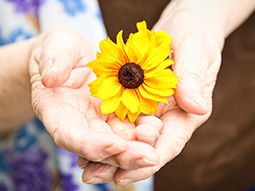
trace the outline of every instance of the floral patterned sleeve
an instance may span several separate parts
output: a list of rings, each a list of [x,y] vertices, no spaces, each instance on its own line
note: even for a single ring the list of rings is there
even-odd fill
[[[77,156],[57,147],[43,125],[38,119],[34,119],[20,127],[17,131],[0,135],[0,191],[126,191],[153,191],[153,178],[126,186],[118,187],[111,183],[92,185],[87,185],[82,182],[81,177],[82,171],[76,164]],[[97,0],[0,0],[0,46],[30,38],[57,25],[65,25],[73,28],[85,36],[97,46],[102,39],[107,37]]]

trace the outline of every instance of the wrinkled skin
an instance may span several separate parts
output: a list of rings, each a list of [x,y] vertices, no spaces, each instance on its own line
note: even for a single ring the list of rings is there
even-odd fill
[[[105,116],[100,114],[100,100],[90,97],[87,85],[94,77],[90,70],[86,67],[86,63],[94,58],[94,48],[83,38],[69,29],[55,29],[39,37],[44,39],[44,43],[33,52],[30,64],[30,71],[32,87],[32,97],[33,107],[37,115],[42,121],[58,145],[80,156],[77,162],[80,167],[84,169],[83,178],[84,182],[92,184],[113,181],[120,185],[148,178],[174,157],[179,154],[197,127],[207,120],[211,112],[211,101],[212,93],[220,63],[220,49],[216,41],[209,31],[207,32],[206,24],[197,15],[187,18],[188,10],[174,16],[168,25],[159,22],[153,29],[158,30],[165,30],[170,33],[173,39],[172,47],[174,51],[175,64],[173,69],[180,81],[176,90],[175,97],[171,96],[167,105],[161,104],[157,114],[153,116],[140,116],[134,125],[127,120],[123,123],[113,114]],[[107,153],[104,148],[109,148]],[[178,27],[173,27],[178,24]]]
[[[90,96],[87,85],[88,82],[96,77],[86,65],[90,60],[94,59],[95,51],[94,47],[83,37],[79,34],[68,28],[56,28],[38,37],[38,44],[32,54],[29,67],[32,87],[32,106],[37,116],[44,124],[46,128],[58,146],[87,159],[94,162],[102,162],[126,169],[134,169],[140,167],[145,167],[152,166],[158,163],[158,156],[154,148],[147,144],[131,139],[127,141],[113,131],[113,129],[106,122],[110,116],[105,116],[100,113],[100,100]],[[136,152],[141,150],[145,152]]]
[[[210,117],[212,109],[212,94],[221,61],[221,53],[222,41],[213,36],[206,23],[199,14],[192,14],[194,11],[186,9],[178,11],[178,7],[174,7],[175,11],[165,23],[165,20],[160,20],[154,27],[155,31],[164,30],[170,34],[173,39],[172,48],[174,51],[174,58],[175,64],[173,68],[179,79],[175,95],[168,98],[169,102],[167,105],[161,103],[157,114],[152,116],[140,116],[135,124],[133,124],[133,128],[119,135],[123,137],[129,137],[129,140],[135,139],[153,146],[159,157],[159,163],[155,166],[136,169],[131,170],[118,168],[107,164],[89,162],[83,159],[79,158],[78,163],[87,164],[82,166],[84,170],[83,177],[84,182],[95,183],[106,182],[114,180],[119,185],[123,185],[148,178],[156,172],[163,166],[179,154],[195,130]],[[114,129],[119,129],[118,118],[111,118],[106,122]],[[125,123],[129,128],[130,126],[127,120]],[[123,123],[121,127],[125,128]]]
[[[127,120],[123,123],[113,114],[105,116],[100,114],[100,99],[91,98],[86,84],[95,78],[91,71],[86,67],[86,63],[94,58],[94,48],[82,37],[69,29],[54,29],[41,36],[44,43],[33,52],[30,64],[30,71],[32,87],[32,99],[33,107],[37,115],[43,122],[59,147],[66,149],[80,156],[77,162],[80,167],[84,169],[83,178],[84,182],[92,184],[113,181],[120,185],[148,178],[174,157],[179,154],[197,127],[207,120],[211,112],[211,101],[212,93],[220,63],[220,48],[210,31],[206,32],[205,23],[196,15],[188,21],[186,15],[188,11],[183,11],[168,25],[159,22],[155,25],[154,30],[166,30],[174,38],[172,45],[175,63],[173,69],[180,81],[176,90],[175,97],[171,96],[167,105],[161,103],[157,114],[152,116],[140,116],[134,124]],[[178,19],[178,28],[174,27],[177,23]],[[180,25],[183,18],[184,24]],[[189,30],[189,35],[184,32]],[[106,153],[105,148],[109,148]]]
[[[31,91],[32,97],[32,106],[37,116],[43,123],[55,141],[57,145],[80,156],[77,162],[80,167],[84,169],[83,181],[92,184],[113,181],[120,185],[126,184],[148,178],[179,154],[195,130],[208,119],[212,110],[212,94],[221,60],[220,53],[226,36],[242,23],[255,8],[255,0],[223,0],[204,1],[200,0],[173,0],[165,10],[162,16],[153,28],[157,30],[164,30],[172,36],[172,46],[175,64],[172,68],[179,78],[179,82],[174,96],[168,97],[169,101],[167,105],[161,103],[157,114],[150,116],[140,116],[135,123],[131,123],[126,119],[123,124],[114,114],[108,115],[100,115],[100,100],[90,96],[87,85],[95,77],[86,66],[88,62],[94,59],[95,51],[93,46],[81,35],[68,28],[56,28],[29,40],[0,47],[1,74],[0,101],[1,109],[0,132],[10,132],[29,120],[34,114],[30,105],[30,80],[32,87]],[[26,67],[30,57],[29,72]]]

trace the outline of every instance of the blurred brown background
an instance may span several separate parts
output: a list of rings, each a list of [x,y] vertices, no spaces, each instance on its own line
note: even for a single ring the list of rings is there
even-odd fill
[[[237,191],[246,189],[255,184],[255,12],[246,22],[227,38],[223,52],[223,57],[222,64],[218,79],[214,93],[214,109],[211,118],[201,127],[196,131],[181,154],[158,172],[155,177],[155,191],[231,191]],[[99,0],[108,34],[113,41],[118,31],[124,29],[124,38],[127,38],[128,34],[136,31],[136,21],[146,20],[150,29],[157,20],[164,7],[168,4],[169,0],[103,0]]]

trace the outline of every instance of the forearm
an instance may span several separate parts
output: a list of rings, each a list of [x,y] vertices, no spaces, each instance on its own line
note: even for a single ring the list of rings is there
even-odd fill
[[[169,32],[171,33],[171,25],[175,22],[180,22],[175,16],[180,14],[182,12],[188,11],[189,13],[184,16],[198,18],[204,20],[204,25],[206,25],[206,31],[210,31],[211,34],[222,50],[225,38],[239,26],[252,12],[255,8],[255,0],[172,0],[162,14],[160,19],[158,23],[166,28],[169,28]],[[196,21],[192,22],[193,25],[192,32],[197,30],[193,28],[198,28],[200,29],[204,27],[196,26]],[[172,21],[174,17],[177,21]],[[181,22],[185,21],[183,17]],[[186,20],[190,20],[190,18]]]
[[[255,8],[255,1],[253,0],[190,0],[196,10],[200,11],[201,15],[206,19],[208,19],[213,25],[211,26],[217,27],[214,29],[217,29],[223,32],[225,38],[239,26],[243,23],[254,10]]]
[[[0,132],[7,131],[17,127],[33,116],[30,98],[30,81],[28,71],[28,65],[30,57],[31,51],[32,46],[34,39],[29,40],[0,47],[0,110]]]

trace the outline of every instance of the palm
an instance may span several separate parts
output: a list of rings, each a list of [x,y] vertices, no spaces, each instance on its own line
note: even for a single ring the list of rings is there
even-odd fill
[[[131,169],[139,167],[150,166],[157,163],[158,158],[154,149],[146,144],[133,141],[127,141],[121,137],[115,134],[113,129],[105,122],[110,116],[102,115],[100,111],[100,100],[95,98],[91,98],[88,90],[87,83],[95,78],[90,70],[85,65],[94,58],[94,48],[82,37],[69,29],[59,30],[54,30],[45,34],[47,37],[42,36],[43,44],[36,48],[31,57],[29,70],[31,79],[32,89],[32,105],[37,116],[44,124],[46,128],[53,138],[57,145],[65,149],[82,157],[86,160],[96,162],[100,161],[108,164],[121,166],[122,168]],[[138,148],[136,150],[144,150],[144,153],[133,152],[132,147]],[[63,39],[66,40],[63,45]]]
[[[197,127],[198,127],[208,119],[212,110],[212,94],[221,60],[220,51],[219,47],[215,40],[211,35],[203,20],[198,16],[191,13],[187,10],[174,14],[175,11],[179,9],[174,7],[168,15],[172,15],[172,19],[167,20],[167,22],[158,22],[154,30],[166,30],[173,38],[174,59],[175,63],[173,69],[179,78],[179,83],[178,83],[175,95],[168,98],[169,104],[160,103],[158,111],[154,116],[140,116],[135,129],[130,133],[136,136],[129,136],[140,141],[146,142],[153,145],[160,157],[158,165],[151,167],[132,170],[126,170],[122,169],[114,170],[114,174],[113,179],[118,183],[124,179],[132,180],[132,182],[141,180],[149,177],[157,171],[164,165],[179,154]],[[154,141],[143,138],[148,136],[148,131],[145,126],[153,125],[153,121],[161,121],[163,127],[158,123],[154,126],[158,131],[158,136],[154,137]],[[100,174],[92,165],[86,171],[85,179],[92,174],[96,176]],[[136,130],[142,126],[144,127],[144,131]]]

